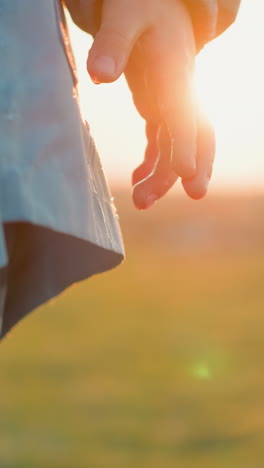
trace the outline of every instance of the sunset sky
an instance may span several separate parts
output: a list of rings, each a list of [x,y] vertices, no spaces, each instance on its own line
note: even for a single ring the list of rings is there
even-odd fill
[[[263,0],[243,0],[237,21],[226,33],[205,48],[197,59],[196,81],[200,100],[215,126],[217,138],[217,154],[212,184],[213,188],[224,187],[231,189],[263,188],[264,184],[264,32],[263,24],[264,18]],[[97,86],[91,83],[85,68],[87,52],[91,44],[91,38],[74,27],[70,27],[73,45],[79,72],[81,103],[84,116],[89,122],[106,173],[111,182],[118,181],[129,183],[132,170],[142,161],[145,146],[144,123],[133,107],[132,101],[124,79],[122,78],[115,84]]]

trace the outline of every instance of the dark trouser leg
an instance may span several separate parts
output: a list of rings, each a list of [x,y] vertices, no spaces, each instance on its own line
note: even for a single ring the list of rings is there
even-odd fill
[[[8,265],[5,267],[0,269],[0,340],[1,338],[4,319],[5,305],[7,295],[8,287]],[[4,223],[4,230],[7,250],[8,254],[9,261],[10,263],[11,259],[15,238],[16,225],[13,223]]]
[[[8,271],[7,267],[0,269],[0,337],[1,335],[3,322],[4,310],[6,297],[7,291],[7,279]]]

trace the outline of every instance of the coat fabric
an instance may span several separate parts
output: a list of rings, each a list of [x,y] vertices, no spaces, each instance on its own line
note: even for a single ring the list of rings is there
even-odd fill
[[[2,337],[27,313],[61,292],[71,284],[118,265],[125,256],[117,217],[88,125],[80,116],[75,70],[61,4],[58,0],[0,0],[0,46],[1,54],[0,97],[0,332]]]

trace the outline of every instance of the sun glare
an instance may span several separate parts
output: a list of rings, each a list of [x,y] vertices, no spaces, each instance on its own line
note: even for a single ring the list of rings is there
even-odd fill
[[[263,153],[264,149],[263,125],[264,119],[264,94],[263,90],[264,74],[264,62],[262,58],[261,45],[264,41],[264,34],[262,24],[264,9],[263,2],[258,0],[253,4],[245,1],[242,5],[237,23],[218,39],[209,44],[201,53],[197,60],[196,81],[196,88],[199,102],[214,125],[217,139],[217,155],[215,167],[216,180],[221,184],[226,183],[236,188],[239,184],[246,188],[263,187],[264,163]]]
[[[235,29],[225,34],[227,35],[220,38],[206,48],[197,59],[196,80],[196,88],[199,101],[217,128],[222,129],[228,127],[232,127],[234,131],[238,128],[242,128],[246,125],[249,131],[254,130],[255,127],[262,127],[262,122],[261,109],[259,106],[260,101],[264,102],[263,91],[264,69],[255,67],[259,63],[258,50],[253,48],[250,52],[245,43],[245,38],[240,32],[239,37],[242,41],[238,41]]]
[[[243,1],[237,21],[227,32],[207,46],[197,58],[196,85],[198,100],[214,125],[217,139],[217,155],[212,186],[251,187],[263,185],[264,165],[264,134],[263,130],[264,114],[264,66],[262,62],[262,45],[264,41],[264,31],[262,25],[264,9],[263,0],[255,0],[255,3]],[[117,84],[97,87],[90,83],[85,66],[87,52],[91,44],[91,39],[75,27],[70,27],[79,71],[81,100],[84,117],[88,119],[107,175],[116,180],[129,180],[131,172],[142,160],[145,146],[144,124],[134,109],[123,78]]]

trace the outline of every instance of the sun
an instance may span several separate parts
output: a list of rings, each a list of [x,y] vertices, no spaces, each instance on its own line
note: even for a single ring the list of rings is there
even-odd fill
[[[260,60],[258,42],[264,35],[260,37],[257,31],[259,26],[257,22],[250,23],[250,14],[254,10],[247,5],[243,6],[238,21],[224,34],[205,47],[197,59],[195,83],[198,101],[213,122],[218,132],[224,133],[230,129],[236,134],[236,129],[247,129],[247,133],[251,134],[256,127],[261,128],[263,120],[259,114],[258,109],[259,102],[264,100],[263,84],[264,72],[264,61],[262,67]],[[264,5],[261,11],[264,15]],[[248,21],[245,23],[246,13]]]

